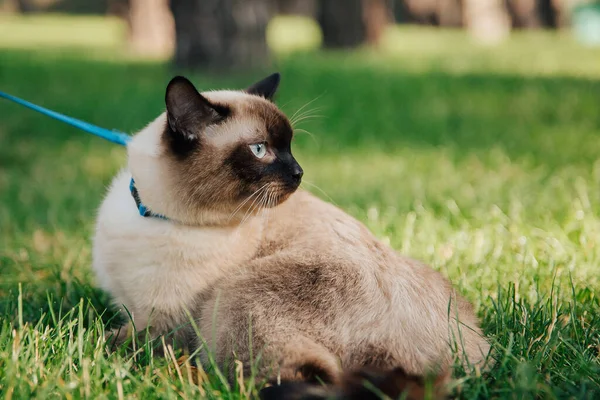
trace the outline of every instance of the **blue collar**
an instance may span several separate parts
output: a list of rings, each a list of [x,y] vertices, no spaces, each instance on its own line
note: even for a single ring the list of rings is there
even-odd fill
[[[66,123],[92,134],[103,138],[114,143],[125,146],[130,142],[131,137],[125,133],[114,130],[105,129],[74,118],[59,113],[29,102],[4,92],[0,91],[0,97],[11,101],[50,117]],[[133,177],[130,183],[130,190],[133,197],[140,215],[144,217],[154,217],[167,220],[167,218],[159,214],[152,213],[147,207],[142,204],[137,190],[135,185]]]
[[[131,194],[136,204],[140,216],[145,217],[153,217],[165,220],[169,220],[164,215],[158,214],[153,213],[142,203],[137,189],[135,185],[134,179],[132,178],[129,186]]]

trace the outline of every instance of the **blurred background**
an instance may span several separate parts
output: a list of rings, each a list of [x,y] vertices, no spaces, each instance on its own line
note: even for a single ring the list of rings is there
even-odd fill
[[[35,0],[0,0],[0,89],[46,107],[106,127],[134,134],[164,110],[164,90],[173,74],[186,74],[200,89],[243,88],[276,70],[283,74],[276,102],[295,122],[293,152],[304,169],[303,188],[339,206],[367,225],[379,238],[405,254],[424,260],[448,277],[476,307],[500,360],[491,377],[478,375],[456,382],[462,398],[600,398],[600,297],[600,17],[600,2],[579,0]],[[98,343],[98,349],[85,350],[93,365],[108,365],[93,393],[111,393],[115,370],[130,368],[127,361],[104,360],[100,337],[109,301],[97,289],[91,269],[91,240],[97,208],[114,174],[127,163],[124,149],[12,103],[0,100],[0,320],[7,321],[40,321],[20,343],[48,343],[48,364],[40,368],[36,349],[23,350],[19,363],[0,363],[0,388],[13,387],[16,393],[53,393],[66,398],[87,375],[70,367],[72,351],[57,353],[45,330],[58,326],[54,316],[79,304],[92,305],[86,318],[92,326],[89,343]],[[144,379],[132,372],[124,391],[140,398],[169,392],[173,380]],[[0,330],[0,359],[15,359],[19,337],[5,321]],[[68,334],[52,336],[66,348]]]
[[[293,47],[351,48],[363,45],[377,46],[389,40],[389,27],[399,24],[422,25],[433,27],[461,29],[467,30],[474,41],[486,44],[498,44],[507,38],[513,30],[568,30],[573,32],[580,43],[600,46],[600,3],[595,0],[244,0],[1,0],[0,11],[6,15],[41,15],[53,13],[105,16],[122,29],[117,39],[126,42],[130,52],[143,56],[166,57],[173,55],[177,65],[224,68],[243,67],[265,64],[270,51],[266,38],[275,50]],[[44,33],[43,25],[32,25],[28,33],[42,42],[53,40]],[[21,34],[6,30],[3,40],[18,45]],[[298,16],[284,20],[278,16]],[[109,33],[96,31],[97,35]],[[72,36],[73,41],[82,40]]]

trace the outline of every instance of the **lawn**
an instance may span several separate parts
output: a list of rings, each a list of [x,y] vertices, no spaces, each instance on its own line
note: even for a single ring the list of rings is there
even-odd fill
[[[318,37],[296,44],[303,52],[289,52],[285,45],[285,24],[280,19],[269,35],[277,53],[272,66],[284,76],[278,102],[290,115],[308,103],[309,116],[300,125],[293,149],[305,171],[305,188],[332,202],[364,222],[378,237],[405,254],[422,259],[444,273],[476,307],[486,332],[493,341],[497,362],[491,373],[457,377],[453,391],[462,398],[600,398],[600,111],[600,50],[581,48],[565,33],[542,32],[520,33],[495,50],[474,47],[462,32],[407,28],[391,29],[381,49],[341,53],[319,53],[310,49]],[[104,351],[103,326],[113,317],[106,295],[95,289],[90,250],[95,213],[109,182],[125,161],[124,149],[10,103],[0,101],[0,394],[6,399],[35,398],[244,398],[251,388],[229,387],[213,374],[199,387],[190,383],[188,375],[171,359],[153,358],[144,348],[134,357]],[[124,27],[116,20],[61,17],[0,18],[0,89],[105,127],[136,132],[163,110],[164,87],[175,71],[166,63],[128,58],[119,43]],[[199,88],[242,87],[260,77],[261,71],[232,75],[210,75],[195,72],[189,75]]]

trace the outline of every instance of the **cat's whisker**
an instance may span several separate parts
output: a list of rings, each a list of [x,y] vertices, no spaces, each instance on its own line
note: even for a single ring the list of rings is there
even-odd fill
[[[252,216],[253,211],[255,203],[260,199],[263,193],[262,190],[260,194],[261,195],[256,196],[244,214],[241,220],[240,225],[243,225],[246,221],[246,220]]]
[[[264,192],[257,206],[257,210],[259,210],[264,211],[266,202],[266,198],[268,195],[272,182],[270,182]],[[263,214],[262,212],[261,215]]]
[[[296,128],[295,130],[294,128],[294,133],[303,133],[307,134],[312,137],[314,138],[316,136],[313,133],[305,129],[300,128]]]
[[[314,108],[310,108],[298,114],[294,115],[294,118],[291,119],[291,121],[297,121],[298,119],[299,118],[319,112],[323,110],[323,107],[316,107]]]
[[[293,128],[298,127],[300,122],[309,119],[313,119],[318,117],[322,117],[322,115],[321,114],[313,113],[309,113],[311,114],[307,114],[296,117],[297,118],[292,121],[290,121],[290,123]]]
[[[265,209],[266,213],[266,220],[264,224],[265,227],[268,227],[269,220],[273,204],[272,203],[274,199],[275,191],[271,189],[273,189],[273,185],[269,185],[269,194],[266,205]]]
[[[302,114],[295,117],[293,121],[296,123],[302,119],[306,117],[313,117],[311,116],[323,117],[323,114],[320,114],[318,109],[313,109],[315,110],[310,110],[305,113]]]
[[[320,95],[306,103],[302,106],[294,113],[290,119],[291,120],[293,120],[296,116],[299,113],[304,109],[314,102],[319,99],[322,95]]]
[[[269,191],[269,189],[271,185],[270,185],[265,188],[265,189],[262,194],[259,201],[256,204],[251,214],[252,215],[260,210],[261,212],[261,217],[264,217],[264,212],[265,208],[264,204]]]
[[[269,200],[270,196],[272,191],[273,183],[271,183],[267,188],[265,194],[261,207],[262,209],[267,211],[270,209],[268,208]]]
[[[263,221],[263,229],[267,226],[268,222],[268,219],[269,211],[267,208],[263,208],[262,212],[261,213],[261,217]]]
[[[292,125],[297,125],[302,121],[319,118],[325,117],[324,116],[319,114],[315,114],[313,115],[308,115],[297,119]]]
[[[259,193],[261,189],[262,189],[269,184],[267,183],[260,188],[258,189],[250,195],[234,210],[230,216],[227,221],[230,222],[231,220],[240,210],[247,202]]]
[[[301,118],[308,115],[312,115],[323,110],[324,109],[320,107],[318,108],[308,109],[301,113],[294,116],[293,119],[290,120],[292,124],[296,122]]]
[[[267,183],[265,184],[254,192],[249,196],[248,197],[244,202],[242,202],[238,208],[240,208],[245,204],[253,197],[256,195],[270,183]]]
[[[261,216],[263,220],[263,226],[266,227],[268,223],[269,211],[268,207],[268,203],[271,191],[272,184],[267,188],[266,192],[265,199],[262,205],[262,211]]]
[[[309,104],[311,103],[309,102],[297,110],[289,119],[290,121],[294,121],[294,120],[299,114],[303,109],[305,107]]]
[[[268,222],[268,217],[270,212],[270,208],[271,196],[272,196],[274,183],[271,183],[267,189],[266,192],[263,204],[260,206],[262,207],[264,212],[263,216],[266,217],[266,218]]]
[[[293,100],[290,100],[280,106],[279,108],[283,110],[288,104],[291,104],[289,103]]]
[[[275,205],[274,202],[276,194],[276,191],[274,190],[271,191],[271,196],[269,200],[269,209],[270,209]]]
[[[227,221],[230,222],[231,220],[244,205],[261,190],[266,186],[270,184],[268,183],[267,183],[258,189],[249,196],[234,210],[230,216]]]
[[[305,180],[303,180],[302,183],[302,185],[306,184],[311,186],[318,190],[324,195],[327,197],[330,202],[337,206],[339,205],[334,201],[332,197],[327,194],[324,190],[315,184],[309,181]]]
[[[316,145],[319,145],[319,143],[315,135],[307,130],[299,128],[295,129],[294,130],[294,135],[297,133],[303,133],[307,134]]]
[[[240,225],[242,225],[253,215],[256,208],[255,206],[258,206],[262,200],[262,196],[263,197],[267,187],[268,187],[268,184],[266,184],[260,189],[259,190],[261,191],[260,195],[256,196],[249,208],[244,215],[244,217],[241,222]]]

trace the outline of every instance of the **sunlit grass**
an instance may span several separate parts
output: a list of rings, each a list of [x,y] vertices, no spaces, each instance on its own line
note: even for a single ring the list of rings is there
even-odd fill
[[[71,48],[77,48],[84,51],[87,49],[96,51],[100,50],[117,49],[123,46],[126,33],[125,25],[123,21],[115,17],[107,17],[55,15],[35,15],[27,16],[0,14],[0,47],[17,49],[30,48],[50,49]]]
[[[282,72],[283,80],[278,102],[289,115],[307,103],[312,116],[298,125],[312,134],[297,134],[293,150],[305,170],[305,188],[334,203],[364,222],[380,239],[406,254],[424,260],[447,276],[475,305],[496,350],[497,365],[489,376],[457,377],[456,392],[463,398],[597,398],[600,394],[600,303],[600,136],[598,52],[574,45],[567,33],[537,32],[519,34],[497,49],[474,47],[463,32],[407,28],[392,29],[381,51],[363,50],[351,53],[288,53],[285,41],[272,45],[280,55],[273,66]],[[105,352],[103,341],[104,325],[112,317],[106,296],[96,289],[90,266],[90,243],[95,211],[113,174],[125,164],[124,150],[10,103],[0,102],[0,276],[0,394],[14,398],[110,398],[243,397],[238,387],[228,388],[214,375],[198,389],[171,359],[159,359],[144,350],[134,358]],[[40,51],[38,35],[24,29],[18,47],[2,34],[0,43],[0,89],[100,125],[134,133],[163,110],[164,87],[173,73],[164,64],[133,62],[120,48],[120,41],[82,44],[84,36],[69,42],[73,26],[83,33],[90,20],[100,30],[121,29],[118,22],[60,17],[34,17],[55,21],[45,25],[67,30]],[[258,76],[249,73],[223,76],[196,73],[191,76],[200,88],[243,87]],[[294,30],[279,20],[271,29]],[[289,45],[306,49],[308,41]],[[12,31],[2,22],[0,33]],[[14,18],[10,24],[30,24]],[[67,56],[59,52],[71,46]]]
[[[418,27],[403,27],[397,26],[389,29],[384,37],[382,46],[386,54],[397,56],[397,62],[412,64],[418,69],[427,64],[428,68],[458,73],[470,73],[478,71],[484,73],[503,73],[508,74],[517,73],[529,76],[561,76],[600,77],[600,49],[584,47],[576,41],[572,32],[568,29],[560,31],[516,31],[504,42],[497,46],[488,47],[476,44],[463,30],[445,30],[441,37],[436,31]]]
[[[267,34],[267,40],[270,47],[273,51],[280,53],[287,53],[297,51],[315,50],[320,46],[322,39],[320,29],[316,21],[304,17],[282,16],[272,20],[268,27]]]

